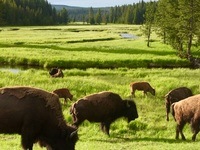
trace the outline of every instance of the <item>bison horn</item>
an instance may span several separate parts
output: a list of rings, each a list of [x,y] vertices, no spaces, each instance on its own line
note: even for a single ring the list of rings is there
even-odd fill
[[[70,139],[71,139],[77,134],[78,130],[78,129],[74,131],[70,134]]]

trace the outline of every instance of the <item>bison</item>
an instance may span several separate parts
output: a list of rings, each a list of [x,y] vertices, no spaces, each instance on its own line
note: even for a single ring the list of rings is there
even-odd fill
[[[182,140],[186,140],[186,139],[183,133],[183,129],[186,123],[190,123],[192,130],[193,134],[192,139],[194,142],[196,138],[196,136],[200,130],[200,94],[196,95],[195,95],[182,100],[178,102],[176,102],[171,105],[172,109],[172,114],[177,124],[176,131],[176,139],[180,138],[179,137],[179,133],[181,134]]]
[[[144,96],[148,94],[146,93],[149,92],[153,95],[155,96],[155,89],[153,89],[151,85],[147,82],[143,81],[139,82],[134,82],[130,83],[131,94],[134,98],[135,96],[135,92],[136,90],[141,91],[143,91],[144,95]]]
[[[120,117],[125,117],[128,119],[128,123],[129,122],[138,118],[138,113],[136,108],[136,104],[132,101],[128,100],[122,100],[120,96],[117,94],[112,92],[104,91],[105,92],[96,93],[85,97],[80,99],[72,105],[70,109],[70,113],[72,114],[73,120],[73,124],[77,127],[85,120],[87,120],[91,122],[100,122],[101,128],[102,131],[109,135],[110,124]]]
[[[62,77],[63,79],[64,75],[62,71],[62,69],[56,68],[52,68],[49,72],[50,76],[53,77],[57,78],[58,77]]]
[[[177,102],[188,97],[189,97],[193,95],[191,90],[189,88],[185,87],[181,87],[174,89],[170,91],[165,95],[165,99],[166,113],[166,120],[169,121],[169,117],[170,107],[172,103]]]
[[[64,104],[67,103],[67,99],[68,97],[71,101],[73,97],[74,96],[70,93],[69,89],[65,88],[60,88],[62,89],[57,89],[52,92],[55,94],[57,94],[59,98],[64,98]]]
[[[33,144],[38,141],[41,145],[41,146],[45,146],[49,149],[64,150],[66,149],[73,150],[75,149],[75,144],[78,139],[77,128],[67,125],[64,118],[58,96],[52,93],[50,93],[41,89],[19,86],[21,87],[10,87],[0,88],[0,133],[11,134],[21,134],[21,141],[23,149],[27,149],[32,150]]]

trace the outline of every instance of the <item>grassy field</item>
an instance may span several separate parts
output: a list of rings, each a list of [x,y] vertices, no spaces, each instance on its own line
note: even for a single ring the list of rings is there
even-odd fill
[[[1,29],[0,35],[0,63],[15,65],[36,66],[47,68],[55,66],[63,68],[78,68],[82,69],[89,68],[107,68],[126,67],[130,68],[145,67],[149,67],[154,66],[158,67],[189,66],[188,62],[176,56],[176,51],[172,49],[169,45],[162,44],[155,34],[152,34],[152,40],[151,47],[147,48],[145,40],[141,33],[140,26],[128,25],[104,25],[100,26],[60,26],[38,27],[6,27]],[[121,33],[130,33],[139,37],[136,39],[125,39],[120,36]]]
[[[133,81],[149,81],[156,90],[156,95],[155,97],[149,94],[148,97],[143,97],[143,93],[138,91],[134,100],[136,102],[139,115],[139,118],[133,121],[128,124],[125,119],[122,118],[118,120],[111,125],[111,136],[109,137],[101,132],[98,124],[85,121],[80,127],[78,132],[79,136],[79,140],[76,146],[76,150],[91,150],[95,149],[99,150],[103,149],[118,150],[143,149],[141,150],[158,149],[164,150],[171,149],[196,149],[200,146],[199,141],[199,136],[197,136],[197,141],[192,143],[191,138],[192,134],[188,125],[184,131],[187,141],[175,140],[175,122],[170,114],[170,122],[166,122],[164,99],[164,95],[171,89],[181,86],[186,86],[192,89],[193,93],[196,94],[200,92],[200,87],[198,82],[200,79],[199,70],[181,69],[116,69],[112,70],[104,69],[106,70],[92,69],[80,70],[76,69],[64,70],[65,78],[49,78],[48,71],[42,70],[29,69],[18,73],[11,73],[7,71],[1,71],[0,76],[1,80],[0,85],[2,87],[6,86],[21,85],[37,87],[50,91],[51,91],[57,88],[68,87],[74,96],[74,100],[72,102],[68,102],[67,106],[63,106],[63,112],[67,122],[72,124],[72,119],[69,113],[69,108],[71,104],[83,96],[93,93],[106,90],[115,92],[121,95],[122,99],[129,98],[130,94],[129,83]],[[20,149],[20,137],[16,135],[4,135],[0,134],[0,149]],[[37,144],[33,147],[37,150],[41,150]]]
[[[27,69],[14,73],[0,69],[0,87],[11,86],[30,86],[40,88],[49,91],[64,87],[69,88],[74,97],[72,102],[68,102],[67,106],[62,105],[64,115],[67,122],[72,124],[72,119],[69,113],[69,108],[73,102],[84,96],[93,93],[104,91],[112,91],[119,94],[124,100],[130,97],[129,83],[133,81],[148,81],[156,90],[156,96],[148,95],[148,97],[143,97],[143,92],[136,92],[136,97],[134,100],[137,106],[139,118],[133,121],[128,124],[125,119],[121,118],[111,125],[110,137],[102,133],[98,124],[85,121],[80,127],[78,131],[79,137],[76,147],[77,150],[129,150],[133,149],[140,150],[172,150],[176,149],[187,150],[197,150],[200,146],[200,139],[198,134],[196,143],[191,141],[192,134],[189,126],[186,126],[184,131],[187,141],[175,140],[175,122],[170,114],[170,122],[166,122],[165,110],[164,95],[173,89],[182,86],[186,86],[192,89],[194,94],[200,93],[200,86],[198,82],[200,80],[199,69],[193,70],[184,67],[189,65],[187,61],[176,56],[176,51],[172,49],[169,45],[165,45],[160,42],[160,39],[153,34],[151,46],[147,49],[145,39],[141,34],[139,26],[127,25],[108,25],[106,26],[58,26],[36,27],[8,27],[0,28],[0,64],[34,66],[41,68],[39,69]],[[20,136],[16,135],[8,135],[0,134],[0,149],[13,150],[20,150]],[[53,66],[64,67],[64,78],[49,78],[48,69]],[[121,33],[130,33],[140,37],[136,39],[125,39],[120,36]],[[181,68],[167,69],[164,67],[170,67],[172,66],[182,66]],[[35,150],[42,150],[37,144],[33,146]],[[158,68],[149,69],[145,68],[152,66],[165,68]],[[198,56],[198,50],[193,51]]]

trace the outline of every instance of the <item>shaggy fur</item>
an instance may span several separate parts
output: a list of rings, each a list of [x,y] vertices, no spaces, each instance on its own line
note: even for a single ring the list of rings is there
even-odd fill
[[[62,150],[67,149],[74,150],[75,144],[78,138],[76,131],[77,129],[73,127],[66,125],[59,100],[58,96],[52,93],[50,93],[40,89],[29,87],[8,87],[0,89],[0,133],[19,134],[21,135],[23,148],[26,149],[32,150],[33,143],[39,141],[42,145],[53,149]]]
[[[148,82],[140,81],[142,82],[134,82],[130,83],[130,86],[131,94],[134,98],[135,96],[135,92],[136,90],[141,91],[143,91],[145,97],[146,94],[147,96],[147,92],[149,92],[153,95],[155,96],[155,88],[154,90]]]
[[[170,91],[165,95],[165,99],[166,113],[166,120],[169,121],[169,117],[170,107],[172,103],[177,102],[188,97],[189,97],[193,95],[191,90],[189,88],[185,87],[181,87],[174,89]]]
[[[127,100],[122,100],[120,96],[118,94],[110,92],[105,91],[105,92],[96,93],[85,97],[79,100],[75,103],[74,103],[70,109],[70,113],[72,114],[73,118],[74,125],[78,127],[84,120],[87,120],[91,122],[100,122],[102,131],[109,135],[110,124],[120,117],[124,117],[128,119],[128,123],[129,122],[138,118],[138,114],[137,112],[136,105],[133,101]]]
[[[192,139],[194,142],[196,138],[196,136],[200,130],[199,126],[200,124],[200,94],[197,95],[193,96],[192,96],[182,100],[178,102],[173,103],[172,106],[172,114],[177,124],[176,131],[176,139],[180,138],[179,137],[179,133],[180,133],[183,140],[185,140],[185,137],[183,133],[183,129],[186,123],[189,123],[191,126],[193,134]]]

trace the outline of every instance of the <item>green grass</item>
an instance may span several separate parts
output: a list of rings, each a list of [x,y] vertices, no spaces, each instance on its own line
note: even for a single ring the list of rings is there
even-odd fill
[[[43,90],[52,91],[58,88],[67,87],[75,97],[73,101],[68,102],[67,106],[62,105],[64,115],[67,122],[72,124],[72,119],[69,113],[69,108],[73,102],[86,95],[102,91],[112,91],[119,94],[122,98],[126,99],[130,97],[129,83],[135,81],[148,81],[156,90],[156,96],[148,95],[148,97],[143,97],[143,92],[136,92],[136,97],[134,100],[138,107],[139,118],[133,121],[128,124],[125,119],[121,118],[112,124],[110,132],[111,136],[109,137],[101,132],[98,124],[85,121],[80,127],[78,131],[79,137],[76,147],[77,150],[128,150],[132,149],[141,150],[155,150],[153,149],[168,150],[178,149],[187,150],[189,149],[194,150],[199,149],[199,135],[196,142],[191,142],[191,138],[192,134],[188,125],[184,131],[187,141],[175,140],[175,122],[170,114],[170,122],[166,121],[164,100],[164,96],[168,91],[181,86],[186,86],[192,89],[194,94],[198,94],[200,90],[200,86],[198,82],[200,80],[199,69],[194,70],[183,68],[189,65],[187,61],[176,56],[176,51],[169,46],[161,43],[159,38],[153,33],[151,47],[147,48],[145,38],[141,35],[140,26],[128,25],[105,25],[97,26],[58,26],[36,27],[4,27],[0,29],[0,64],[32,66],[40,67],[40,69],[29,69],[15,73],[0,70],[0,87],[11,86],[30,86],[45,89]],[[0,134],[0,149],[13,150],[20,150],[20,135],[8,135]],[[64,68],[64,78],[50,78],[48,72],[48,68],[55,66]],[[138,40],[120,38],[120,33],[129,33],[139,36]],[[146,67],[176,67],[181,65],[181,68],[173,69],[146,69]],[[194,48],[194,54],[198,56],[199,54],[198,48]],[[42,149],[36,144],[33,149],[40,150]]]
[[[69,88],[74,97],[73,102],[68,102],[67,106],[62,105],[64,115],[68,123],[72,123],[72,119],[69,113],[69,108],[72,103],[84,96],[89,94],[106,90],[115,92],[121,95],[123,99],[129,98],[130,94],[129,83],[133,81],[148,81],[156,90],[156,95],[155,97],[149,94],[148,97],[144,97],[142,92],[137,91],[135,100],[139,114],[139,118],[129,124],[123,118],[119,119],[111,125],[111,136],[109,137],[100,131],[100,126],[96,123],[90,123],[86,121],[81,125],[78,132],[79,136],[79,140],[76,146],[76,150],[91,150],[95,149],[99,150],[104,149],[117,150],[121,149],[125,150],[136,149],[141,150],[158,149],[165,150],[181,149],[185,150],[189,148],[194,150],[199,148],[199,134],[196,142],[192,142],[191,139],[192,134],[188,125],[184,131],[187,141],[175,140],[175,122],[170,114],[170,122],[166,121],[164,101],[164,95],[171,89],[181,86],[186,86],[192,89],[195,94],[199,93],[200,87],[198,82],[200,79],[199,70],[181,69],[134,69],[120,68],[111,70],[107,69],[100,70],[98,69],[88,69],[84,70],[74,69],[68,69],[64,70],[64,78],[50,78],[47,70],[39,70],[31,69],[17,73],[13,73],[6,71],[0,71],[0,79],[1,77],[0,85],[1,87],[8,86],[20,85],[38,87],[46,90],[51,91],[57,88],[65,87]],[[21,149],[20,144],[20,136],[16,135],[2,135],[1,133],[0,138],[1,149]],[[37,150],[41,149],[37,144],[33,146]]]
[[[14,65],[37,66],[47,68],[57,66],[63,68],[78,68],[82,69],[91,68],[115,68],[126,67],[130,68],[147,67],[175,67],[180,66],[184,67],[189,65],[188,61],[181,59],[176,56],[176,51],[172,49],[169,45],[162,44],[158,37],[154,34],[152,34],[152,40],[151,47],[147,48],[145,40],[140,31],[140,26],[130,25],[104,25],[100,26],[96,25],[97,26],[60,26],[38,27],[14,27],[16,28],[6,27],[1,29],[0,35],[0,62],[2,63]],[[137,39],[124,39],[119,35],[122,33],[131,33],[140,37]]]

